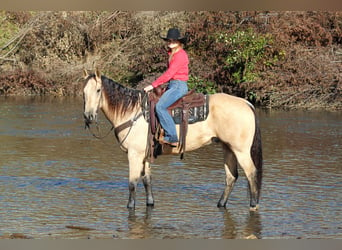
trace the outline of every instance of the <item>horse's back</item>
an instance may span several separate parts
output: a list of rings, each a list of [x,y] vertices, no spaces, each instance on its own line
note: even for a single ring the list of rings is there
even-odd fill
[[[241,118],[245,117],[250,119],[251,117],[254,121],[254,109],[253,105],[246,100],[242,98],[227,94],[221,93],[216,93],[218,94],[214,94],[210,95],[209,104],[209,108],[211,112],[215,115],[215,118],[222,117],[229,118],[227,117],[236,118]]]
[[[235,96],[223,93],[218,93],[210,95],[210,103],[215,106],[218,105],[225,105],[229,104],[230,105],[225,108],[229,109],[235,109],[239,108],[243,109],[248,108],[254,108],[253,105],[246,100],[240,97]]]
[[[230,144],[238,144],[241,142],[246,142],[247,144],[251,144],[254,136],[255,130],[255,118],[254,107],[249,102],[242,98],[222,93],[218,93],[216,94],[210,95],[209,104],[209,113],[208,120],[209,126],[215,128],[215,131],[220,140],[224,141]]]

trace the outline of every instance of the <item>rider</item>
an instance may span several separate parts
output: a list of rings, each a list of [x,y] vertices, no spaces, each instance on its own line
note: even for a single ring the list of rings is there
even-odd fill
[[[186,43],[187,37],[180,35],[180,31],[176,28],[172,28],[168,30],[166,37],[161,37],[168,45],[168,52],[169,56],[168,65],[168,69],[150,85],[144,88],[144,91],[147,92],[163,84],[168,82],[167,90],[161,97],[156,105],[156,111],[159,121],[165,132],[164,138],[161,142],[174,146],[178,146],[178,138],[174,121],[167,109],[170,106],[182,97],[187,94],[188,90],[187,82],[189,77],[189,70],[188,66],[189,62],[188,56],[182,46]]]

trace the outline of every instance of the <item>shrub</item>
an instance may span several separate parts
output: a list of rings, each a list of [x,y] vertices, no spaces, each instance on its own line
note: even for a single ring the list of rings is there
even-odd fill
[[[256,33],[250,28],[246,30],[239,30],[231,34],[225,33],[219,33],[217,36],[217,41],[223,43],[227,48],[227,53],[225,63],[225,69],[230,72],[233,83],[250,82],[256,81],[259,73],[255,70],[257,64],[262,63],[266,65],[270,65],[276,59],[271,55],[267,55],[267,47],[270,47],[273,42],[271,35],[267,34],[265,35]]]
[[[0,76],[0,94],[9,95],[42,95],[51,91],[51,86],[46,80],[43,74],[36,71],[30,70],[25,71],[21,70],[16,70],[12,71],[8,71]]]
[[[212,94],[216,93],[216,87],[215,83],[204,79],[202,79],[196,76],[191,75],[189,76],[188,85],[189,89],[195,89],[196,91],[197,92],[207,94]]]

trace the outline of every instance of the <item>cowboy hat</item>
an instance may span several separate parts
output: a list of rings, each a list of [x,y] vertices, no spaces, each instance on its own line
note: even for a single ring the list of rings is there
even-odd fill
[[[168,40],[177,40],[184,44],[185,44],[187,40],[187,36],[182,36],[180,35],[180,31],[176,28],[170,28],[167,33],[167,36],[165,37],[160,36],[163,40],[167,41]]]

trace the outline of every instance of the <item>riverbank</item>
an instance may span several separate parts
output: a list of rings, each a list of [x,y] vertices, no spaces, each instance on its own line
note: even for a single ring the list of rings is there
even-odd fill
[[[305,85],[294,87],[281,88],[260,86],[259,93],[263,98],[249,100],[257,107],[261,108],[293,110],[299,109],[312,110],[317,110],[338,111],[342,110],[342,102],[341,87],[337,87],[337,82],[336,87],[330,88],[323,88],[320,86]],[[72,96],[82,98],[82,92],[84,83],[82,78],[78,81],[68,85],[58,84],[46,84],[46,82],[35,81],[33,73],[27,78],[20,76],[19,81],[14,81],[15,76],[8,77],[9,81],[0,81],[0,96],[6,97],[25,96],[57,97]],[[141,89],[144,84],[141,84],[136,87]],[[227,93],[233,95],[240,96],[237,93]]]
[[[342,12],[312,11],[213,11],[190,12],[182,11],[115,11],[111,12],[75,11],[48,12],[44,11],[28,12],[9,12],[1,11],[0,18],[0,95],[34,95],[81,96],[83,83],[82,69],[93,71],[97,66],[104,75],[130,88],[141,88],[155,79],[166,69],[167,53],[160,35],[164,35],[169,27],[176,24],[189,39],[185,47],[190,59],[190,74],[189,85],[201,92],[209,93],[222,92],[245,98],[257,106],[278,109],[311,109],[342,110]]]

